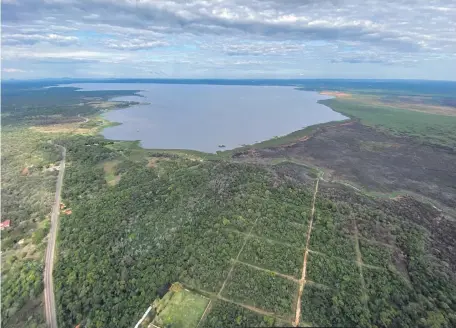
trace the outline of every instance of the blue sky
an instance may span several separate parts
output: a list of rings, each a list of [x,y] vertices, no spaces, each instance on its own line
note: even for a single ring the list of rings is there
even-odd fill
[[[450,0],[200,0],[2,0],[2,78],[85,77],[210,78],[388,78],[456,80],[456,1]]]

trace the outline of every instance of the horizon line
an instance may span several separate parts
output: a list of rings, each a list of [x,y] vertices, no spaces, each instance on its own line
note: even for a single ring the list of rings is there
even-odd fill
[[[120,80],[132,80],[155,81],[183,81],[181,80],[190,81],[312,81],[319,80],[323,81],[327,80],[360,81],[390,81],[431,82],[456,82],[456,80],[425,79],[395,78],[388,79],[382,78],[309,78],[302,77],[298,78],[234,78],[230,77],[224,78],[217,77],[212,78],[208,77],[202,78],[174,77],[156,77],[152,78],[146,77],[73,77],[44,77],[42,78],[16,79],[15,78],[1,79],[1,82],[21,82],[53,80],[73,80],[88,81],[113,80],[111,81]]]

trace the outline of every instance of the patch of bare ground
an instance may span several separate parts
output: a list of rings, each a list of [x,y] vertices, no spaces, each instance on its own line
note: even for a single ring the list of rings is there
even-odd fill
[[[151,168],[155,167],[158,160],[154,158],[149,158],[151,159],[148,159],[147,167]]]
[[[456,152],[450,148],[426,145],[412,139],[403,137],[394,137],[370,127],[365,126],[357,122],[352,122],[348,125],[344,123],[331,126],[324,126],[317,129],[312,136],[304,141],[298,141],[286,147],[273,147],[255,150],[255,156],[266,159],[283,158],[292,158],[306,162],[313,166],[333,172],[333,176],[340,180],[350,181],[368,190],[387,193],[397,190],[406,190],[437,201],[451,208],[456,208],[456,193],[454,187],[456,183]],[[233,154],[234,159],[249,158],[250,154],[244,151]]]
[[[68,123],[48,125],[42,125],[30,127],[32,130],[43,133],[63,133],[84,134],[93,134],[95,130],[96,129],[90,128],[83,128],[79,127],[81,122],[76,122],[78,123]]]
[[[348,98],[352,97],[352,95],[348,93],[336,91],[323,91],[319,93],[323,95],[325,95],[332,96],[340,98]]]
[[[83,123],[87,121],[88,120],[84,118],[79,116],[68,117],[64,117],[57,115],[51,115],[49,116],[45,116],[37,118],[33,120],[35,126],[42,126],[57,125],[66,124],[79,123]]]

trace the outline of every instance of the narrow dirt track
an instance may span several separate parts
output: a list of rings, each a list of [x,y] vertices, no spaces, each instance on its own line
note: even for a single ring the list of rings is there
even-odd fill
[[[241,248],[238,253],[230,269],[226,278],[223,283],[221,288],[217,295],[219,297],[220,297],[222,292],[224,289],[226,284],[230,278],[234,269],[237,260],[238,262],[240,255],[242,252],[251,235],[252,232],[259,218],[257,218],[254,222],[247,235],[245,236],[244,241]]]
[[[287,279],[296,283],[299,283],[300,280],[299,280],[294,277],[290,275],[285,274],[275,271],[264,268],[245,262],[233,259],[233,262],[241,264],[255,269],[261,271],[273,274],[281,277]]]
[[[296,328],[299,324],[301,316],[301,300],[304,287],[306,280],[306,271],[307,261],[309,250],[310,239],[312,228],[315,210],[315,206],[316,198],[318,191],[320,176],[316,181],[314,193],[312,203],[311,216],[307,233],[306,242],[306,247],[304,252],[304,256],[302,272],[302,276],[300,280],[300,283],[296,308],[295,322],[294,320],[293,324]]]
[[[55,198],[51,216],[51,225],[45,259],[44,284],[45,306],[45,314],[48,327],[57,328],[57,321],[55,307],[55,300],[53,286],[53,269],[55,249],[57,231],[58,229],[58,223],[60,208],[60,198],[63,182],[65,168],[66,150],[63,146],[58,146],[62,152],[62,159],[60,163],[60,169],[56,185]]]

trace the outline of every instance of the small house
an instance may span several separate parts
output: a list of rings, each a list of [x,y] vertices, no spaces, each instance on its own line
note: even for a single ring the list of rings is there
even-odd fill
[[[0,223],[1,230],[4,230],[5,228],[9,228],[10,226],[11,221],[10,220],[6,220]]]

